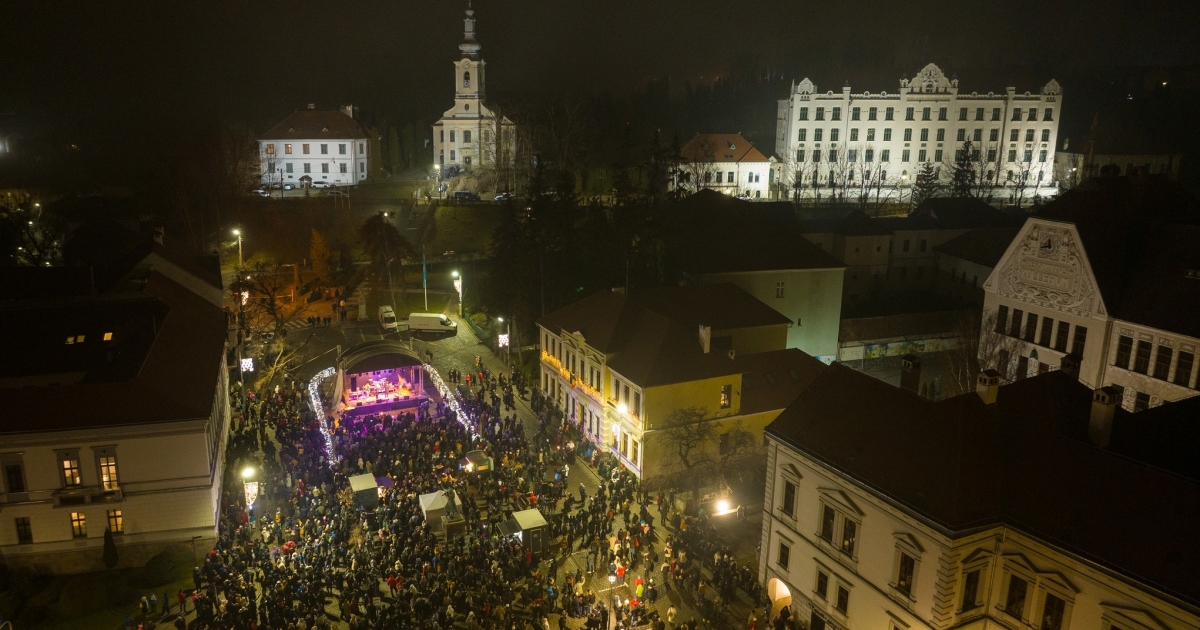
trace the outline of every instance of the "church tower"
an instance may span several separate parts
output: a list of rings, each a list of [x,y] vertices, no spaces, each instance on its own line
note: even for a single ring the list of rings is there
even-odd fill
[[[485,62],[479,57],[480,45],[475,38],[475,21],[473,9],[467,8],[464,23],[464,41],[458,46],[462,54],[462,59],[456,66],[456,100],[475,99],[482,102],[484,95],[484,80]]]

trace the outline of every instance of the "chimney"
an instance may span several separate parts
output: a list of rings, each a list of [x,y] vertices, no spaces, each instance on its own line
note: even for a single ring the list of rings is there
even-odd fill
[[[902,369],[900,383],[901,388],[915,393],[919,393],[920,386],[921,366],[921,360],[916,354],[907,354],[902,357]]]
[[[354,119],[354,109],[355,109],[353,105],[344,105],[340,107],[340,111],[347,116]]]
[[[997,400],[999,385],[999,373],[993,369],[986,369],[977,376],[976,390],[984,405],[994,405]]]
[[[1077,355],[1071,354],[1063,356],[1060,360],[1060,370],[1075,379],[1079,379],[1080,369],[1080,359]]]
[[[1089,438],[1097,446],[1101,448],[1108,447],[1111,437],[1113,421],[1119,395],[1119,390],[1111,385],[1093,391],[1092,402],[1088,431]]]
[[[712,334],[711,326],[706,326],[702,324],[699,327],[699,341],[702,351],[707,355],[711,349],[711,332]]]

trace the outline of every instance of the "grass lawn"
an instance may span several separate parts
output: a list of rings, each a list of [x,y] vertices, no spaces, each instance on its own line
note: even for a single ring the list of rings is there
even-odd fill
[[[425,242],[429,245],[428,251],[435,256],[447,251],[453,251],[460,254],[486,253],[490,246],[492,236],[501,219],[500,207],[490,205],[465,205],[463,206],[443,206],[437,208],[434,219],[434,225],[426,231]]]

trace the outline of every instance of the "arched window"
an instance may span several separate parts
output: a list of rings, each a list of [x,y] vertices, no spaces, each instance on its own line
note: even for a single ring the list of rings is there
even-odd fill
[[[469,71],[464,71],[463,76],[463,88],[469,88],[471,79]]]

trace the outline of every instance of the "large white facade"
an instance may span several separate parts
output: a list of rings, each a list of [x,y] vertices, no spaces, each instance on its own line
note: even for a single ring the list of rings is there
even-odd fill
[[[853,93],[850,86],[821,93],[809,78],[794,85],[788,98],[778,101],[776,153],[786,168],[780,185],[809,196],[832,184],[852,188],[862,184],[864,178],[900,195],[910,190],[923,163],[931,164],[944,182],[949,180],[957,152],[967,140],[972,143],[973,161],[998,189],[1021,187],[1021,196],[1044,195],[1054,191],[1054,157],[1061,107],[1061,86],[1051,79],[1036,95],[1009,87],[1002,92],[960,93],[957,80],[948,80],[939,67],[930,63],[914,78],[901,80],[898,92]]]
[[[454,78],[455,91],[454,104],[432,128],[436,166],[444,172],[498,162],[507,163],[512,161],[512,122],[505,117],[498,116],[485,105],[485,62],[479,55],[480,46],[475,37],[474,11],[468,8],[464,22],[464,42],[458,46],[463,56],[455,65]]]
[[[259,139],[260,169],[263,185],[291,184],[299,187],[303,183],[324,182],[331,185],[355,185],[365,180],[370,172],[370,149],[366,133],[353,117],[353,106],[336,111],[315,110],[311,105],[308,109],[294,112]]]

